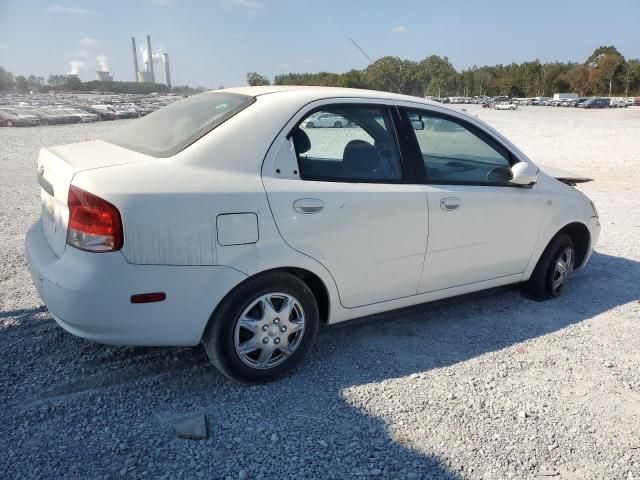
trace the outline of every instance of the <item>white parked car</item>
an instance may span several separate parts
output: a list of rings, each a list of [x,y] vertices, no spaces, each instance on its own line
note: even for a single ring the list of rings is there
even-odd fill
[[[509,102],[501,102],[496,104],[494,107],[497,110],[515,110],[517,109],[517,105],[515,103]]]
[[[247,383],[277,378],[299,363],[308,353],[321,323],[331,323],[521,281],[532,296],[543,299],[560,296],[572,271],[588,262],[601,230],[594,203],[570,184],[587,180],[564,172],[544,173],[511,142],[474,116],[414,97],[364,90],[282,87],[249,87],[205,93],[174,103],[124,127],[109,139],[42,149],[37,162],[42,199],[42,218],[27,232],[26,247],[33,282],[57,322],[69,332],[98,342],[133,345],[204,345],[213,364],[228,377]],[[303,130],[300,126],[324,113],[349,120],[354,128],[327,131]]]
[[[341,116],[331,113],[323,112],[311,116],[305,120],[301,126],[304,128],[340,128],[348,126],[348,120]]]

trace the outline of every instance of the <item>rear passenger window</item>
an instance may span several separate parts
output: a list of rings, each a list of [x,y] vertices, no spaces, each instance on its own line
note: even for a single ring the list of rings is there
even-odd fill
[[[508,153],[499,145],[489,141],[464,124],[428,112],[408,109],[407,114],[412,125],[423,158],[428,180],[443,183],[485,183],[489,184],[506,183],[512,178]]]
[[[357,106],[331,106],[315,112],[305,118],[292,134],[302,178],[309,180],[357,182],[397,182],[403,179],[400,157],[391,118],[387,109],[383,107]]]

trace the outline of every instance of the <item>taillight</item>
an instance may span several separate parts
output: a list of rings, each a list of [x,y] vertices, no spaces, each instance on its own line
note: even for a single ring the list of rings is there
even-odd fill
[[[72,185],[69,189],[68,196],[69,219],[66,244],[82,250],[94,252],[110,252],[119,250],[123,244],[123,229],[120,214],[116,207],[97,196]]]

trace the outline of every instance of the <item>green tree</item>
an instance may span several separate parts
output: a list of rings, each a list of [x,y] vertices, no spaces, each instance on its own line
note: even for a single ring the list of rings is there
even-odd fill
[[[456,71],[449,61],[447,57],[442,58],[436,55],[431,55],[419,63],[419,68],[423,75],[428,78],[428,82],[426,86],[426,94],[436,96],[440,98],[451,93],[452,87],[455,82],[456,75]]]
[[[623,71],[624,87],[625,87],[624,94],[625,96],[629,96],[630,88],[637,87],[638,83],[640,83],[640,59],[632,59],[627,61],[623,67]]]
[[[584,65],[576,65],[567,72],[567,77],[570,87],[570,89],[576,92],[581,96],[585,96],[590,94],[592,89],[592,84],[590,78],[590,71],[588,66],[583,64]]]
[[[248,72],[246,75],[247,84],[250,86],[257,86],[270,85],[270,81],[265,77],[261,75],[256,72]]]
[[[16,87],[19,92],[24,93],[28,92],[29,87],[28,83],[27,78],[21,75],[15,77]]]
[[[11,90],[14,88],[15,82],[14,78],[11,72],[6,70],[0,66],[0,91]]]

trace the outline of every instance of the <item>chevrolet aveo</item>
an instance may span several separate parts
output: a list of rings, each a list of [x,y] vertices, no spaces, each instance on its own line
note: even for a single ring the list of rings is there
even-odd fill
[[[39,293],[59,325],[75,335],[109,344],[173,346],[203,344],[211,361],[226,376],[245,383],[269,380],[288,372],[308,354],[321,322],[330,324],[379,312],[521,281],[531,296],[544,300],[561,294],[572,271],[588,262],[601,229],[594,204],[572,185],[585,179],[539,168],[508,140],[477,118],[418,98],[373,91],[322,88],[256,87],[213,91],[179,101],[130,124],[108,139],[41,149],[38,160],[38,179],[41,187],[42,217],[26,234],[29,269]],[[309,120],[325,114],[341,127],[309,128]]]

